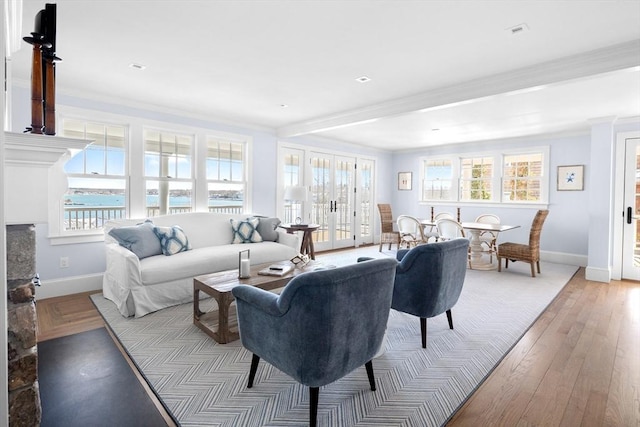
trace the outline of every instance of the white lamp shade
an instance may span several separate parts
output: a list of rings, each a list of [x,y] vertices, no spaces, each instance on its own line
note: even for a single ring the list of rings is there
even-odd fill
[[[293,201],[307,201],[307,188],[304,186],[290,186],[285,188],[284,196],[284,200]]]

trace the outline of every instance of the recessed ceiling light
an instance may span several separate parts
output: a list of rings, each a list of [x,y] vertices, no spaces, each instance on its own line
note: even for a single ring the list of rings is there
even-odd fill
[[[512,35],[522,34],[523,33],[528,31],[529,29],[528,25],[524,23],[506,29]]]
[[[128,65],[130,66],[128,67],[139,70],[143,70],[146,69],[146,66],[141,64],[136,63],[132,63]]]
[[[355,79],[355,80],[361,83],[365,83],[370,81],[372,80],[368,77],[366,76],[362,76]]]
[[[282,108],[287,108],[290,107],[286,104],[280,104],[279,106]]]

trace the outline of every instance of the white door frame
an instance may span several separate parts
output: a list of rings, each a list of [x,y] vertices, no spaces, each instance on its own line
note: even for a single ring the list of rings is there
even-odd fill
[[[640,138],[640,131],[634,131],[632,132],[625,132],[617,133],[616,138],[615,168],[614,185],[614,193],[613,232],[612,274],[611,278],[619,281],[622,277],[623,242],[624,212],[624,191],[625,169],[625,157],[626,139]]]

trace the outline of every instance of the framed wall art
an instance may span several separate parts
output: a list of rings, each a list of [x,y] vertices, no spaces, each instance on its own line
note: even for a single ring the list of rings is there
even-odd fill
[[[411,190],[412,188],[412,172],[399,172],[398,175],[398,190]]]
[[[582,191],[584,188],[584,165],[570,165],[566,166],[558,166],[557,183],[557,191]]]

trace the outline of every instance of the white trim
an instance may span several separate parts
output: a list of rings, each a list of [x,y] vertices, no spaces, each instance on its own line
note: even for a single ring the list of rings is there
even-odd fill
[[[590,267],[587,267],[585,271],[585,277],[587,280],[600,282],[609,283],[611,279],[611,269],[606,269]]]
[[[616,134],[614,177],[614,188],[613,225],[612,260],[611,279],[618,280],[622,279],[623,247],[624,204],[625,157],[626,139],[640,138],[640,131],[633,131],[631,132],[620,132]]]
[[[36,296],[38,300],[68,295],[97,290],[102,290],[102,280],[103,276],[102,272],[97,274],[68,277],[46,281],[42,281],[40,287],[36,288]]]

